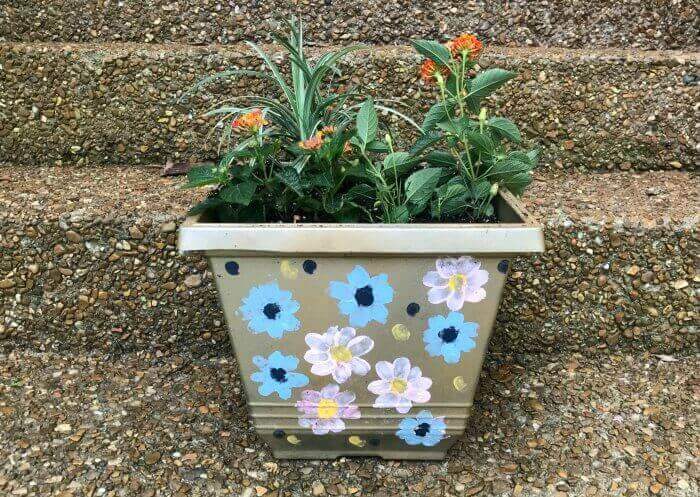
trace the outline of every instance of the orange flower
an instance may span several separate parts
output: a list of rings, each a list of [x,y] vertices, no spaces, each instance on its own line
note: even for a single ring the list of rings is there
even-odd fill
[[[320,149],[323,143],[323,132],[319,130],[315,135],[308,139],[300,142],[298,144],[299,147],[305,150],[316,150]]]
[[[232,122],[232,126],[235,131],[247,131],[253,133],[258,132],[261,128],[270,123],[263,117],[261,109],[254,109],[251,111],[241,115]]]
[[[351,145],[349,142],[345,142],[344,145],[342,154],[347,154],[352,153],[353,150]]]
[[[321,134],[324,135],[328,134],[332,134],[335,132],[335,128],[332,126],[324,126],[320,131]]]
[[[422,63],[420,70],[420,75],[422,80],[427,84],[437,81],[437,75],[439,74],[445,77],[449,75],[449,68],[445,66],[440,66],[431,59],[427,59]]]
[[[483,47],[482,43],[477,38],[477,37],[471,34],[463,34],[446,43],[446,47],[451,51],[453,57],[456,57],[460,55],[467,54],[469,60],[473,60],[478,57]]]

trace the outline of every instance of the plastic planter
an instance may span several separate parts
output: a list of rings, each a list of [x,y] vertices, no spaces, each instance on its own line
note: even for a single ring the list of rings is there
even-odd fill
[[[188,218],[180,230],[179,248],[183,252],[196,251],[205,253],[215,279],[247,397],[252,422],[259,435],[269,444],[276,458],[328,458],[369,455],[392,459],[441,459],[464,432],[509,266],[509,257],[544,250],[542,228],[531,221],[513,196],[502,193],[496,200],[497,224],[414,224],[410,225],[328,224],[238,224],[212,223],[202,218]]]

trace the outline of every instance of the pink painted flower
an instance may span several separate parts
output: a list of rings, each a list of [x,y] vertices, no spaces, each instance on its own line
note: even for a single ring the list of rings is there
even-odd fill
[[[311,373],[322,376],[331,375],[336,382],[341,384],[348,380],[353,373],[362,376],[366,375],[371,368],[368,362],[360,357],[374,348],[374,341],[366,336],[356,336],[356,329],[349,327],[340,329],[335,326],[329,328],[325,334],[310,333],[306,335],[305,340],[310,349],[304,355],[305,360],[312,364]]]
[[[354,393],[348,391],[340,392],[340,387],[335,384],[329,384],[319,391],[309,390],[302,391],[301,400],[296,403],[296,407],[301,414],[299,418],[299,425],[304,428],[311,428],[313,433],[317,435],[323,435],[330,432],[337,433],[345,429],[344,419],[357,419],[361,417],[358,406],[352,404],[356,398]]]
[[[368,390],[378,396],[373,405],[376,408],[394,408],[400,413],[404,414],[408,412],[414,403],[424,403],[429,401],[430,397],[429,389],[432,384],[432,379],[423,376],[420,367],[411,367],[409,359],[400,356],[391,363],[384,361],[380,361],[375,365],[375,369],[380,379],[372,382],[368,386]]]
[[[436,271],[428,271],[423,278],[423,284],[431,289],[427,292],[429,303],[436,304],[447,302],[447,307],[453,311],[461,310],[465,302],[477,303],[486,297],[486,292],[483,287],[489,279],[489,275],[486,270],[480,269],[482,263],[468,256],[463,256],[458,259],[450,258],[436,260]]]

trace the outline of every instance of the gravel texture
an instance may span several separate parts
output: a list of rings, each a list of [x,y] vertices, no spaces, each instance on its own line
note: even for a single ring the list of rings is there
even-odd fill
[[[645,496],[692,497],[700,493],[700,453],[697,408],[700,398],[700,362],[697,357],[609,354],[550,354],[519,357],[490,353],[485,364],[470,426],[443,463],[392,462],[371,458],[306,461],[276,461],[251,429],[235,361],[226,343],[221,343],[204,355],[197,355],[186,345],[166,353],[141,351],[123,354],[36,352],[19,347],[0,356],[0,492],[4,496],[99,496],[112,497],[195,496],[294,497],[347,495],[381,497],[533,496],[640,497]]]
[[[570,48],[611,47],[655,49],[698,48],[699,32],[697,20],[698,2],[682,0],[589,1],[577,0],[509,0],[449,1],[310,0],[293,1],[285,0],[205,1],[191,2],[183,0],[115,1],[85,2],[78,0],[8,0],[0,8],[0,41],[79,41],[180,42],[196,44],[234,43],[248,39],[267,40],[271,26],[299,11],[309,32],[309,38],[323,43],[344,43],[348,41],[360,41],[378,44],[404,43],[411,38],[424,37],[438,39],[468,31],[497,44],[522,46],[529,45],[566,47]]]
[[[0,326],[0,351],[9,352],[19,344],[34,350],[125,352],[144,349],[162,351],[190,348],[204,351],[227,341],[212,279],[204,258],[179,256],[175,250],[177,225],[186,210],[203,192],[176,189],[182,179],[160,178],[157,169],[126,167],[84,168],[7,167],[0,170],[0,292],[4,314]],[[559,176],[552,171],[540,174],[524,200],[545,226],[546,253],[514,261],[492,345],[495,350],[512,354],[559,351],[586,351],[609,347],[615,350],[690,353],[698,350],[698,234],[700,199],[697,177],[685,172],[610,173],[598,174],[574,172]]]
[[[268,94],[271,89],[262,82],[245,78],[227,84],[213,84],[209,91],[178,105],[178,97],[198,80],[228,67],[258,68],[259,63],[244,46],[196,48],[184,45],[102,45],[24,44],[1,44],[0,99],[0,161],[16,164],[148,164],[205,159],[216,155],[216,139],[209,134],[214,123],[198,117],[203,110],[225,97],[257,93]],[[649,52],[584,50],[491,48],[482,59],[482,65],[510,68],[519,72],[519,77],[500,91],[489,104],[493,112],[502,112],[517,122],[530,142],[541,147],[543,162],[555,168],[579,167],[596,170],[697,169],[700,159],[700,130],[698,118],[700,52]],[[398,98],[403,105],[393,104],[417,117],[434,100],[433,89],[424,87],[417,80],[418,57],[407,47],[376,47],[369,52],[350,56],[340,84],[363,85],[378,96]]]

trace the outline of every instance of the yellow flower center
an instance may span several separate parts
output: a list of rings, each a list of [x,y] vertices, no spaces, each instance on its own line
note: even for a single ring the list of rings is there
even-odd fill
[[[335,417],[339,410],[339,406],[337,402],[333,400],[329,399],[321,399],[318,404],[318,418],[323,419],[329,419]]]
[[[453,291],[461,290],[466,283],[467,283],[467,279],[465,275],[461,274],[455,274],[449,277],[448,284],[448,288]]]
[[[330,348],[330,354],[333,359],[337,362],[349,362],[353,357],[351,352],[348,347],[342,345],[338,345]]]
[[[399,378],[396,378],[391,381],[391,390],[392,392],[397,394],[401,394],[405,392],[407,388],[407,381]]]

